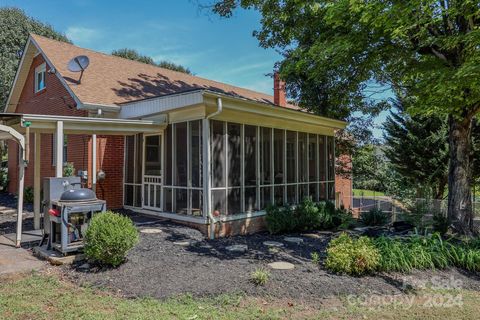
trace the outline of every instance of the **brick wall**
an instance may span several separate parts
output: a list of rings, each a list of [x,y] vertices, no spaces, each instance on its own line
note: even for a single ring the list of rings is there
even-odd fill
[[[97,180],[97,184],[96,193],[98,198],[106,200],[108,209],[117,209],[123,207],[123,182],[124,160],[124,136],[97,136],[97,172],[102,169],[105,173],[106,178],[103,180]],[[88,149],[89,157],[91,160],[92,154],[92,139],[90,139]],[[89,164],[88,171],[92,173],[92,167],[90,162]],[[90,176],[89,179],[89,187],[92,187],[92,181]]]
[[[342,174],[336,174],[335,179],[335,191],[339,196],[339,204],[344,206],[346,209],[351,208],[352,202],[352,191],[351,168],[351,161],[350,156],[346,155],[341,155],[339,160],[337,158],[337,165],[342,165],[347,167],[340,170]]]
[[[35,68],[45,62],[43,57],[39,55],[34,59],[15,111],[17,113],[74,116],[87,116],[87,112],[76,109],[75,101],[59,80],[55,74],[48,73],[50,66],[46,65],[46,88],[38,93],[34,93],[34,80]],[[123,199],[123,146],[124,140],[123,136],[98,136],[97,170],[102,169],[106,172],[107,178],[97,186],[97,197],[107,200],[107,208],[121,208]],[[89,170],[89,187],[91,187],[91,135],[67,135],[67,161],[74,163],[75,173],[79,170]],[[41,134],[41,178],[55,176],[55,167],[53,163],[53,134]],[[18,176],[18,145],[12,141],[8,141],[8,151],[9,182],[8,191],[17,194]],[[25,172],[25,187],[33,187],[34,171],[34,135],[31,133],[29,163]]]

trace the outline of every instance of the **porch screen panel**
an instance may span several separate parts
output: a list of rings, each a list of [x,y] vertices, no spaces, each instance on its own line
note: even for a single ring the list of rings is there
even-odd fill
[[[257,131],[257,126],[244,125],[244,182],[245,190],[244,194],[245,202],[245,211],[250,212],[258,210],[258,208],[256,205],[257,191],[257,147],[256,149],[257,137],[256,135]]]
[[[272,175],[272,128],[261,127],[260,130],[260,172],[260,209],[262,210],[272,203],[272,186],[273,182]]]
[[[212,187],[225,187],[225,170],[226,160],[225,139],[225,135],[224,122],[213,120],[211,122],[211,161],[212,183]]]
[[[165,185],[172,185],[172,125],[168,125],[167,129],[165,131],[165,139],[164,137],[165,143],[165,153],[164,157],[165,161],[164,160],[165,168]]]
[[[318,201],[318,195],[317,190],[319,178],[318,180],[318,162],[317,139],[317,135],[313,134],[309,134],[308,145],[308,157],[309,189],[308,193],[313,201]]]
[[[322,181],[326,181],[327,179],[326,170],[327,172],[326,163],[327,158],[326,151],[326,137],[321,135],[318,137],[319,141],[318,147],[319,167],[319,180]]]
[[[241,125],[232,123],[228,123],[228,157],[227,155],[228,163],[228,187],[240,187],[241,183]]]
[[[328,180],[332,182],[335,178],[335,163],[334,144],[334,139],[332,136],[328,136],[327,139],[327,144],[328,172]]]
[[[190,131],[191,159],[191,187],[201,187],[203,179],[202,170],[202,124],[200,120],[195,121],[190,121]]]
[[[174,168],[175,178],[175,186],[187,186],[188,154],[187,150],[188,146],[187,141],[187,122],[181,123],[176,123],[174,127],[175,129],[175,142],[174,146],[175,150],[175,164]]]
[[[125,139],[125,159],[124,182],[124,205],[128,206],[141,207],[142,205],[141,201],[142,187],[142,169],[143,153],[141,148],[143,140],[143,135],[137,134],[138,135],[126,136]]]
[[[135,136],[126,136],[125,139],[125,167],[124,182],[127,183],[134,183],[135,163]]]
[[[299,182],[306,182],[308,181],[307,160],[307,134],[305,133],[299,132],[298,135],[298,172]]]
[[[296,176],[296,132],[291,131],[287,131],[286,136],[286,163],[287,179],[287,183],[297,183]]]
[[[162,171],[161,164],[161,147],[162,149],[161,140],[161,136],[157,135],[149,136],[145,137],[145,175],[160,176]]]
[[[273,154],[274,174],[274,203],[277,205],[283,205],[285,201],[284,200],[284,185],[286,177],[285,176],[285,131],[280,129],[274,129],[274,150]]]

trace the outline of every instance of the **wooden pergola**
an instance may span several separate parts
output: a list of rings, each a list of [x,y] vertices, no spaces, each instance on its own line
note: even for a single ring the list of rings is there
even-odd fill
[[[167,126],[166,119],[162,117],[154,120],[147,120],[81,117],[6,113],[5,113],[0,116],[1,123],[0,128],[0,140],[14,140],[18,144],[21,157],[19,163],[18,204],[16,247],[20,247],[22,228],[24,178],[25,168],[28,164],[29,140],[30,133],[34,133],[34,186],[34,229],[40,229],[41,199],[41,134],[46,133],[55,135],[56,163],[63,163],[64,134],[83,134],[92,136],[92,185],[95,189],[96,181],[96,160],[97,156],[96,143],[96,135],[119,135],[126,136],[141,133],[159,133]],[[55,177],[63,177],[63,166],[56,166]]]

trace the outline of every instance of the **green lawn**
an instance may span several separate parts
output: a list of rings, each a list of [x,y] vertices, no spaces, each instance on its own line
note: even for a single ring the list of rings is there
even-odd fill
[[[353,189],[353,195],[356,196],[364,196],[368,197],[377,196],[384,196],[386,195],[382,192],[375,191],[371,190],[361,189]]]
[[[188,320],[207,319],[353,319],[476,319],[480,311],[480,292],[463,290],[438,292],[433,293],[435,307],[427,304],[432,293],[427,291],[404,297],[412,298],[414,302],[410,308],[392,302],[378,303],[366,305],[355,303],[345,297],[328,299],[323,303],[308,306],[300,303],[282,300],[263,299],[243,296],[223,296],[207,299],[196,299],[189,297],[159,301],[151,298],[137,299],[127,299],[102,290],[87,288],[81,288],[54,275],[31,274],[33,275],[18,276],[14,279],[0,279],[0,319],[184,319]],[[461,300],[454,300],[451,306],[447,294],[461,295]],[[447,305],[438,306],[439,302]]]

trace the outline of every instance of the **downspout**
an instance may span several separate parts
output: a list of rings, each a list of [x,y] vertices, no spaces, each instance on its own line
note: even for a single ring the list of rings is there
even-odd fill
[[[206,199],[207,199],[205,207],[208,217],[210,221],[210,239],[215,239],[215,224],[219,221],[213,216],[211,208],[211,171],[210,136],[210,126],[209,119],[220,114],[223,110],[222,99],[219,97],[217,97],[217,110],[212,113],[207,115],[204,120],[204,136],[207,142],[205,145],[205,149],[204,156],[205,154],[204,167],[204,171],[206,174],[204,175],[206,191]]]

